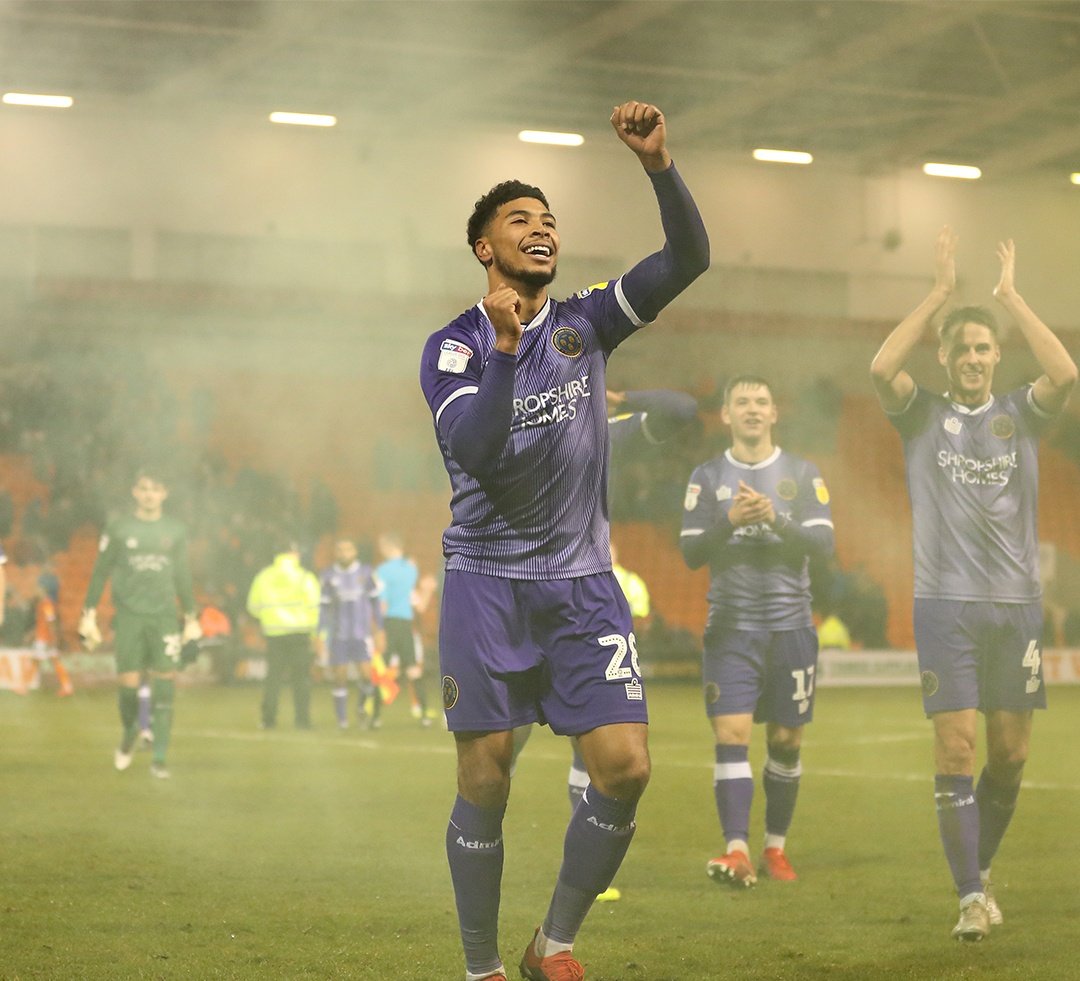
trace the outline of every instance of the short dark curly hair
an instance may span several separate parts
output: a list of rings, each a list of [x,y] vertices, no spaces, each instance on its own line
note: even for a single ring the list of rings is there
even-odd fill
[[[507,180],[496,185],[475,202],[474,209],[467,223],[467,241],[471,250],[475,251],[475,243],[480,237],[500,206],[510,201],[520,198],[532,198],[540,201],[546,209],[550,209],[547,198],[538,187],[515,180]]]

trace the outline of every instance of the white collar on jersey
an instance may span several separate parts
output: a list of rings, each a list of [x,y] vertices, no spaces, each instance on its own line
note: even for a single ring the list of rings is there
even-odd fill
[[[777,446],[769,457],[762,461],[752,464],[739,461],[733,455],[730,448],[725,451],[724,456],[732,465],[741,469],[750,470],[761,469],[771,464],[777,460],[781,452],[781,448]]]
[[[523,325],[524,330],[528,331],[540,326],[546,319],[550,312],[551,300],[549,296],[543,306],[532,320],[527,324]],[[490,324],[490,320],[483,305],[482,299],[476,305],[478,310],[485,320]]]
[[[995,401],[995,397],[991,394],[987,402],[974,408],[957,403],[951,399],[949,391],[943,394],[954,410],[962,414],[969,415],[977,415],[988,411]]]

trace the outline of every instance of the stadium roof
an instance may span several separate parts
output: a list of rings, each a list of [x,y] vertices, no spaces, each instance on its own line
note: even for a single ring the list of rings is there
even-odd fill
[[[683,146],[742,154],[760,146],[807,150],[820,162],[871,174],[936,160],[978,165],[988,178],[1045,170],[1080,171],[1080,4],[1073,2],[885,2],[793,0],[710,2],[546,2],[266,0],[127,2],[17,0],[0,4],[0,88],[73,95],[79,112],[191,116],[193,123],[209,112],[266,114],[273,109],[335,114],[343,126],[380,132],[497,126],[596,133],[605,125],[597,110],[635,96],[663,107]]]

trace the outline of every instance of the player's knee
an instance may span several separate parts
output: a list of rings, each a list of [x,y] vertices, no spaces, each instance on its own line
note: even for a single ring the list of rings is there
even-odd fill
[[[1023,744],[989,748],[987,761],[988,767],[996,780],[1001,783],[1012,784],[1019,783],[1027,757],[1027,743]]]
[[[478,806],[487,808],[500,807],[506,804],[509,797],[510,781],[509,772],[497,767],[487,767],[483,768],[471,768],[466,771],[459,771],[458,780],[458,787],[460,795],[470,802]]]
[[[641,797],[647,787],[651,774],[651,764],[647,753],[635,753],[618,760],[609,762],[592,782],[596,784],[602,793],[621,801],[635,801]]]

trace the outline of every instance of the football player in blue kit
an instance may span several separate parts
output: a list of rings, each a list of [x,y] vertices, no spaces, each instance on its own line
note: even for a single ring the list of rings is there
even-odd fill
[[[666,244],[613,282],[598,284],[560,303],[548,295],[561,247],[555,217],[541,189],[512,180],[498,185],[478,201],[468,225],[468,243],[486,271],[488,294],[426,342],[419,375],[452,487],[452,521],[442,539],[447,562],[439,632],[444,710],[456,741],[458,793],[448,824],[446,842],[469,981],[507,978],[496,942],[503,854],[502,823],[509,792],[514,728],[543,720],[557,733],[577,736],[591,781],[567,828],[563,861],[546,917],[522,956],[520,973],[532,981],[578,981],[585,973],[572,951],[576,934],[596,896],[609,886],[634,834],[636,806],[649,778],[646,704],[634,647],[630,611],[611,571],[606,495],[608,448],[605,376],[607,358],[620,343],[651,320],[708,267],[708,238],[698,212],[667,151],[664,115],[653,105],[630,101],[614,109],[610,121],[620,140],[637,155],[657,196]]]
[[[1043,374],[1035,381],[999,397],[992,393],[993,372],[1001,357],[1000,333],[990,309],[963,306],[948,313],[939,327],[938,359],[947,374],[948,390],[942,395],[918,386],[903,366],[955,288],[956,235],[946,226],[936,240],[936,280],[930,294],[893,330],[873,360],[871,374],[880,403],[902,438],[913,523],[914,565],[914,625],[925,711],[933,724],[936,774],[934,794],[941,838],[960,901],[960,917],[952,933],[958,940],[979,941],[1003,918],[990,884],[990,866],[1015,808],[1032,728],[1033,710],[1047,705],[1041,666],[1042,615],[1037,532],[1038,440],[1050,420],[1062,410],[1077,379],[1077,368],[1063,345],[1016,291],[1013,241],[999,243],[1000,278],[993,295],[1019,328]],[[985,715],[987,762],[976,784],[977,711]]]
[[[753,886],[757,880],[749,849],[749,821],[754,785],[748,754],[753,722],[766,722],[767,761],[762,774],[766,800],[765,835],[759,871],[771,879],[791,881],[797,877],[785,852],[786,838],[794,813],[801,775],[800,753],[803,727],[812,720],[818,644],[811,613],[809,559],[831,555],[834,541],[828,490],[815,465],[776,447],[771,433],[779,415],[769,382],[753,374],[733,377],[725,388],[722,419],[731,428],[731,446],[722,455],[694,469],[685,495],[680,547],[691,569],[708,564],[710,571],[703,665],[705,705],[715,736],[714,794],[727,851],[707,863],[707,873],[717,882],[741,888]]]

